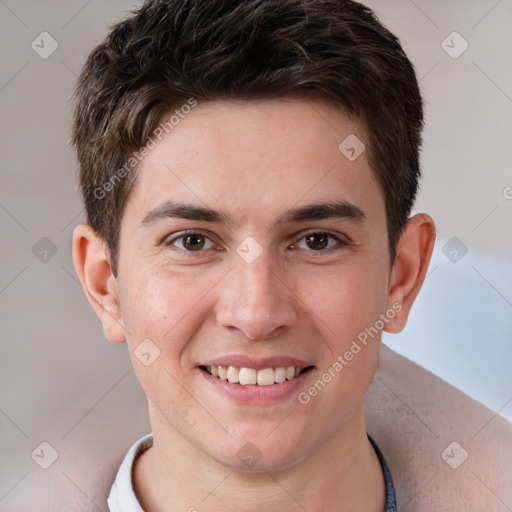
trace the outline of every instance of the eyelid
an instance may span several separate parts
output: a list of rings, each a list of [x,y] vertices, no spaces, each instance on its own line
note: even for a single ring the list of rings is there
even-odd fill
[[[318,234],[329,235],[337,239],[346,243],[350,243],[348,237],[342,234],[332,231],[328,229],[309,229],[302,232],[299,233],[299,234],[301,238],[311,234]]]

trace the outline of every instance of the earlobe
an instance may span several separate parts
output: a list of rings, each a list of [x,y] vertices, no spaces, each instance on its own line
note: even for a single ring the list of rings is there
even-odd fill
[[[435,243],[436,233],[435,224],[431,217],[425,214],[417,214],[409,219],[404,229],[397,248],[397,254],[390,276],[388,299],[388,308],[392,308],[394,304],[401,304],[401,310],[393,319],[386,324],[385,331],[393,333],[399,332],[405,327],[410,310],[418,294],[425,279]]]
[[[89,225],[79,225],[73,231],[73,263],[87,298],[103,326],[104,335],[110,340],[116,342],[126,342],[126,337],[120,305],[117,281],[112,272],[106,245]]]

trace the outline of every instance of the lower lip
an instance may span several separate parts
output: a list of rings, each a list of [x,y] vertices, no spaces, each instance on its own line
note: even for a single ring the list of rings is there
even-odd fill
[[[304,373],[299,374],[299,376],[283,382],[265,386],[255,385],[242,385],[223,380],[217,377],[214,377],[202,369],[198,368],[199,372],[214,389],[224,394],[230,398],[240,403],[251,404],[263,404],[267,405],[273,403],[286,399],[296,391],[313,372],[314,367]]]

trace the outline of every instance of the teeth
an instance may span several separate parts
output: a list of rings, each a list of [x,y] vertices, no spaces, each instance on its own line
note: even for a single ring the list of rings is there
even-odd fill
[[[232,383],[238,383],[239,379],[239,369],[233,366],[229,366],[227,369],[227,380]]]
[[[267,368],[258,370],[244,367],[240,368],[233,366],[206,366],[206,371],[213,376],[232,383],[238,383],[241,385],[256,385],[265,386],[283,382],[286,380],[290,380],[298,376],[304,369],[300,367],[285,367]]]
[[[225,381],[227,380],[227,367],[223,366],[218,366],[217,369],[218,367],[219,378]],[[213,374],[211,371],[211,367],[207,367],[210,371]]]
[[[268,368],[264,369],[258,370],[257,375],[257,384],[261,386],[262,385],[270,385],[274,384],[275,380],[274,381],[275,374],[273,368]]]
[[[274,372],[275,374],[274,379],[276,383],[280,383],[285,381],[286,379],[286,368],[284,367],[277,367]]]
[[[239,375],[239,383],[242,385],[253,385],[257,383],[257,373],[260,373],[255,370],[256,369],[246,368],[240,368]]]

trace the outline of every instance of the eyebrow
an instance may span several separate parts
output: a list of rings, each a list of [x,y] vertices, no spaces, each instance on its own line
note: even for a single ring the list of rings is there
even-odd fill
[[[284,223],[291,223],[312,220],[318,220],[335,218],[363,222],[367,217],[363,210],[356,205],[344,200],[310,204],[288,210],[276,220],[274,228]],[[176,218],[216,223],[221,223],[233,227],[235,224],[232,218],[227,214],[223,212],[214,210],[208,207],[199,206],[180,202],[166,201],[156,208],[148,212],[142,220],[141,227],[149,227],[160,221],[170,218]]]

